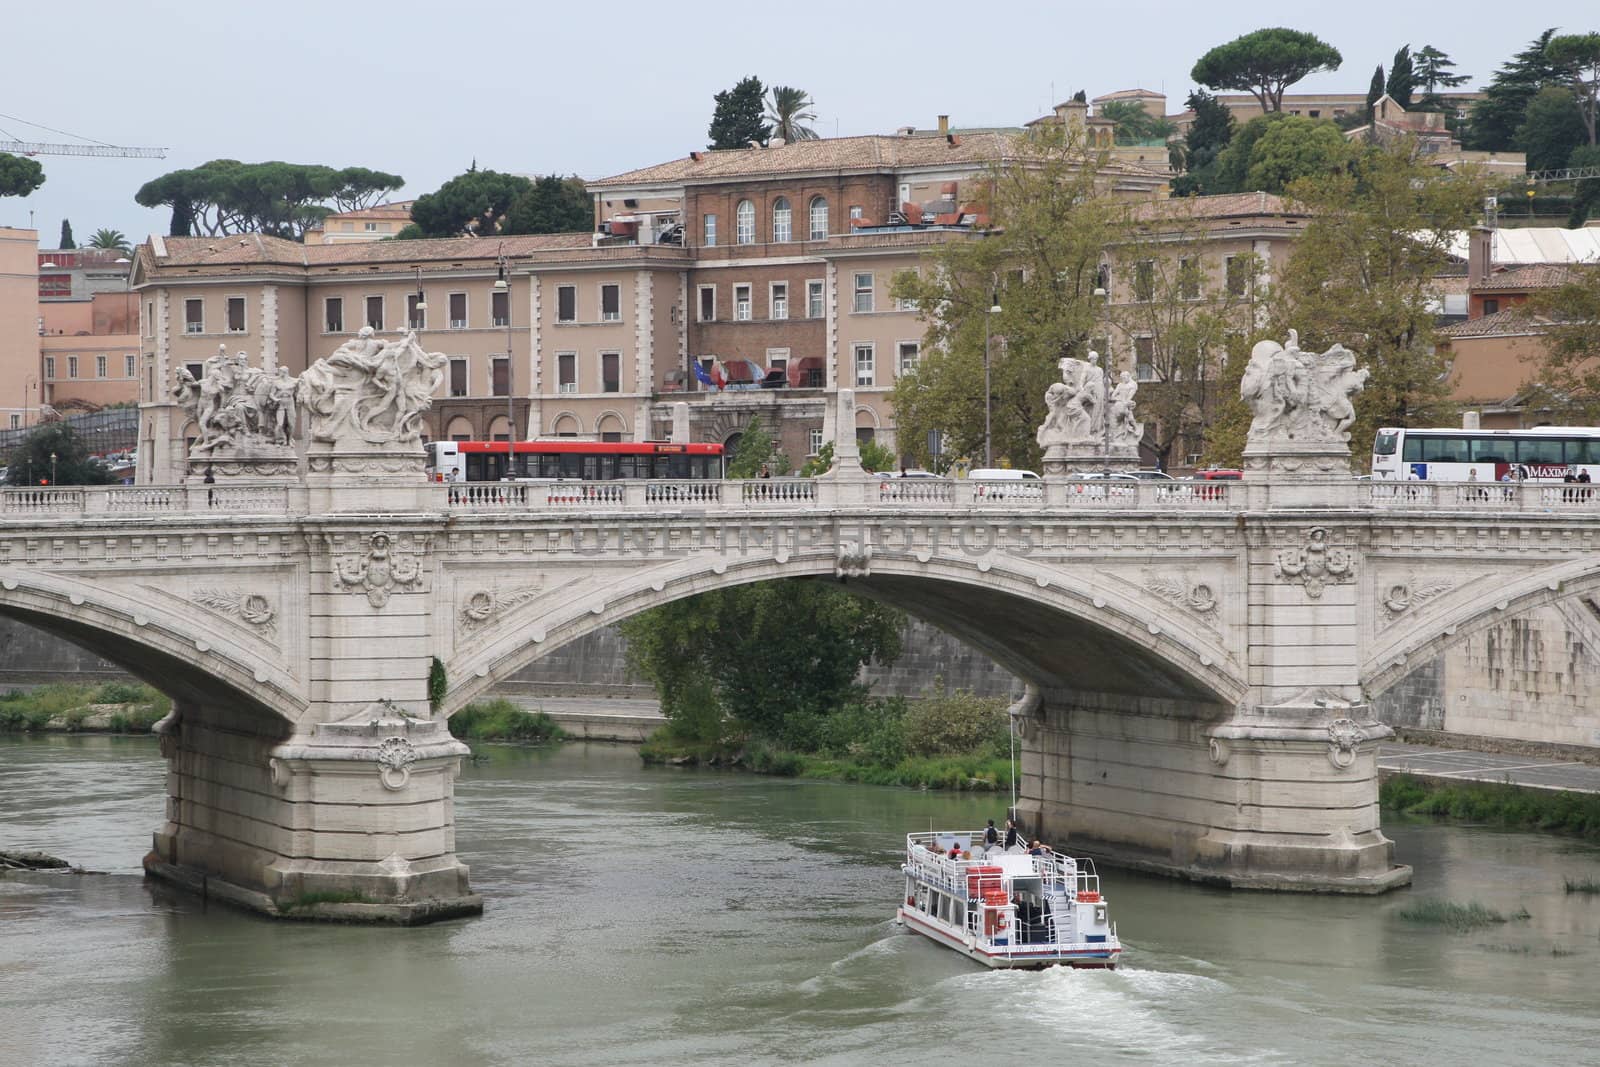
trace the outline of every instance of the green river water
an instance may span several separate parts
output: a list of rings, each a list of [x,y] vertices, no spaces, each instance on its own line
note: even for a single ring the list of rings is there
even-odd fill
[[[991,973],[892,925],[905,831],[976,824],[1002,814],[1003,800],[642,766],[632,748],[587,743],[542,750],[489,746],[458,780],[458,848],[488,906],[484,917],[408,930],[274,922],[170,893],[143,880],[137,865],[160,818],[163,764],[149,739],[56,736],[0,739],[0,847],[42,849],[104,874],[0,880],[0,1063],[173,1065],[943,1063],[1600,1064],[1600,897],[1565,893],[1562,878],[1600,877],[1600,848],[1556,837],[1395,821],[1386,828],[1416,872],[1415,887],[1375,899],[1226,892],[1110,870],[1101,872],[1126,953],[1117,972]],[[1401,921],[1397,912],[1422,895],[1479,901],[1508,915],[1525,906],[1532,918],[1459,934]]]

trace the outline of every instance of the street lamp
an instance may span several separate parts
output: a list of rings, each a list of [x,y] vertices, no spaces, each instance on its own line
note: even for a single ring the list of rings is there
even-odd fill
[[[985,424],[984,445],[985,467],[990,469],[993,465],[992,454],[991,419],[991,367],[990,356],[991,318],[1002,311],[997,292],[991,291],[991,304],[985,312],[984,363],[984,420]]]
[[[427,310],[427,305],[420,272],[420,264],[415,268],[417,288],[413,319],[410,324],[412,328],[425,328],[425,314]]]
[[[1110,407],[1112,384],[1111,380],[1110,353],[1101,353],[1101,367],[1103,375],[1103,391],[1100,414],[1102,423],[1102,472],[1107,482],[1106,491],[1109,496],[1110,464],[1109,460],[1110,446]],[[1106,288],[1098,286],[1093,290],[1094,297],[1109,302],[1109,295]]]
[[[506,295],[506,312],[504,321],[506,332],[506,384],[508,425],[507,430],[508,443],[507,462],[504,476],[509,479],[513,474],[514,444],[516,438],[514,414],[514,363],[512,349],[512,321],[507,262],[503,254],[503,243],[497,251],[497,278],[492,287],[495,293]]]
[[[51,485],[54,486],[57,484],[57,453],[53,450],[50,454],[51,466]]]

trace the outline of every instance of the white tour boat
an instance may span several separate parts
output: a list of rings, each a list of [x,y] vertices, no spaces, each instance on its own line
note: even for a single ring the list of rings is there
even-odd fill
[[[1039,968],[1057,965],[1113,969],[1122,950],[1091,860],[1062,856],[1045,847],[1035,854],[1016,848],[1004,852],[998,845],[982,849],[982,831],[910,833],[906,842],[904,903],[898,908],[896,921],[908,928],[992,968]]]

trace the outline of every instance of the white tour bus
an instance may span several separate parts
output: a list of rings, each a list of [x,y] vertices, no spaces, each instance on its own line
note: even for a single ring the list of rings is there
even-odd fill
[[[1527,429],[1489,430],[1474,428],[1382,428],[1376,433],[1371,470],[1374,479],[1445,481],[1509,481],[1560,482],[1587,472],[1591,480],[1600,483],[1600,428],[1547,426]]]

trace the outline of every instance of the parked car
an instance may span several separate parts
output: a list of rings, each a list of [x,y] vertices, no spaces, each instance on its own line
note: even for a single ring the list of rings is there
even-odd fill
[[[1038,474],[1032,471],[1016,469],[979,468],[969,471],[967,481],[978,483],[975,490],[975,496],[981,499],[1043,499],[1043,481]]]
[[[1079,483],[1072,487],[1075,492],[1096,498],[1132,496],[1137,493],[1137,484],[1141,480],[1136,474],[1129,472],[1078,472],[1071,477]],[[1086,485],[1082,482],[1108,481],[1112,483],[1109,488],[1099,485]]]
[[[1153,481],[1172,482],[1177,480],[1164,471],[1157,469],[1138,469],[1124,473],[1140,481]]]

